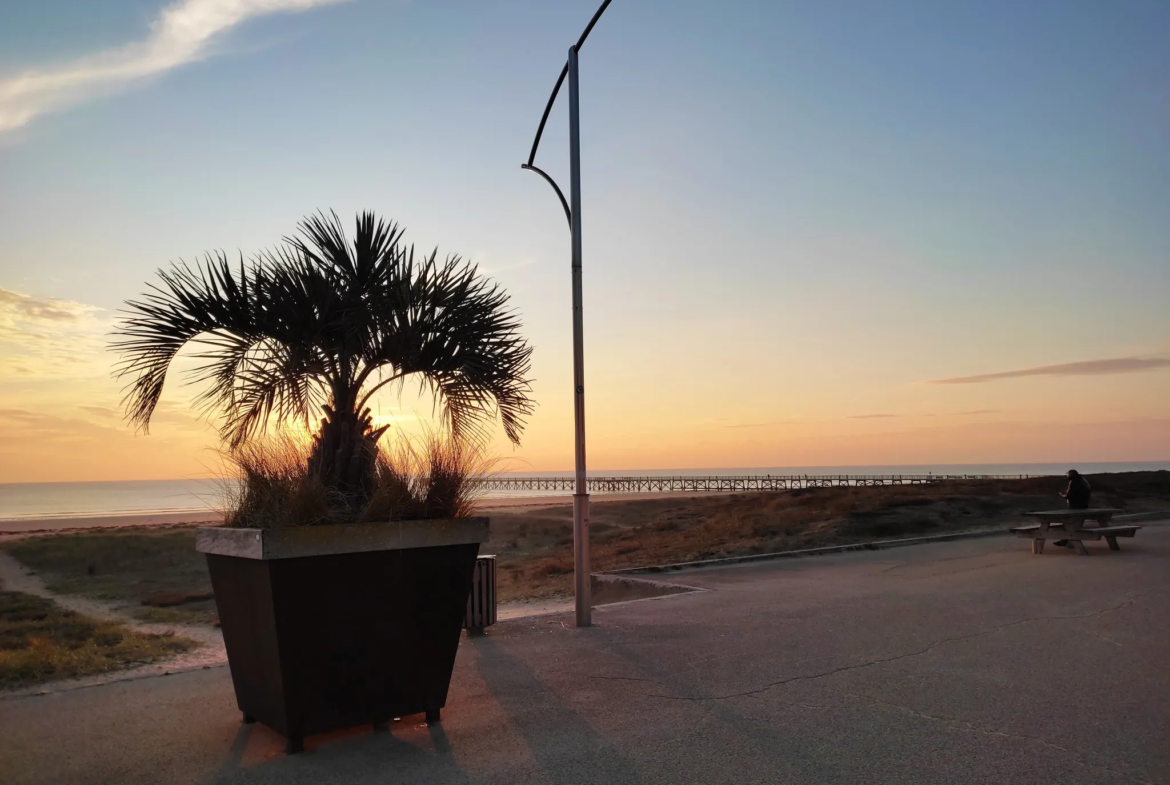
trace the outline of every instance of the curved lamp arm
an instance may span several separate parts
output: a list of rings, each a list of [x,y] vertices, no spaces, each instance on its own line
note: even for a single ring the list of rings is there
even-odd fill
[[[558,78],[548,101],[537,130],[527,163],[521,165],[522,169],[530,170],[541,176],[552,186],[561,202],[571,227],[572,223],[571,211],[561,189],[549,175],[534,165],[535,158],[549,115],[568,72],[567,61]],[[604,0],[584,30],[575,47],[578,51],[583,45],[589,34],[612,0]]]
[[[561,190],[555,181],[545,172],[539,168],[529,164],[522,164],[520,168],[532,171],[544,178],[555,191],[562,205],[571,229],[572,227],[572,215],[571,210]]]

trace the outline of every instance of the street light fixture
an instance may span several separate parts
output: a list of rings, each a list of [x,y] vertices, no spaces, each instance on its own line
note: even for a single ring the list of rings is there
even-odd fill
[[[574,544],[574,580],[577,627],[591,626],[591,578],[589,548],[589,509],[586,467],[584,398],[582,266],[579,106],[578,52],[611,0],[604,0],[575,45],[569,48],[567,61],[554,87],[537,130],[528,161],[520,167],[535,172],[548,182],[557,194],[568,220],[571,236],[575,438],[575,490],[573,498],[574,514],[573,538]],[[534,164],[535,158],[548,117],[566,76],[569,82],[570,180],[570,199],[568,203],[560,188],[550,176]]]

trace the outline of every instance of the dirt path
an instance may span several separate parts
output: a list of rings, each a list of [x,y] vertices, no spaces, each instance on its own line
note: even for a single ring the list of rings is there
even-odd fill
[[[221,630],[207,626],[144,623],[123,612],[115,605],[91,598],[53,593],[47,588],[41,578],[6,552],[0,549],[0,583],[5,589],[22,592],[50,599],[64,607],[89,617],[119,622],[136,631],[148,634],[172,634],[195,641],[200,646],[172,658],[141,666],[79,679],[64,680],[6,693],[3,697],[32,693],[47,693],[129,679],[163,675],[184,671],[217,666],[227,663]]]
[[[226,665],[227,659],[221,630],[209,626],[146,623],[134,618],[116,604],[82,596],[55,593],[49,589],[38,575],[4,550],[0,550],[0,587],[50,599],[64,607],[89,617],[121,623],[134,630],[148,634],[172,634],[196,641],[200,646],[176,657],[149,664],[87,677],[57,681],[22,689],[0,693],[0,700],[31,694],[46,694],[126,680],[153,677]],[[573,606],[572,599],[554,599],[500,604],[497,617],[502,620],[570,610]]]

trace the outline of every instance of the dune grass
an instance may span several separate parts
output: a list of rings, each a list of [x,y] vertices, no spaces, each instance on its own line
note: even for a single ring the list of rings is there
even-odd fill
[[[598,504],[591,506],[591,556],[593,571],[599,571],[913,537],[1015,525],[1026,510],[1049,509],[1064,506],[1057,494],[1067,482],[1057,477],[1014,480],[975,480],[911,486],[828,488],[718,495],[693,498],[667,498]],[[563,507],[492,513],[492,540],[481,550],[498,556],[498,595],[501,601],[567,595],[572,591],[572,509]],[[1140,511],[1170,509],[1170,471],[1093,475],[1094,504]]]
[[[149,623],[208,624],[218,620],[204,555],[195,551],[195,528],[184,527],[171,529],[139,529],[111,532],[73,533],[26,538],[5,543],[3,547],[19,561],[36,571],[49,589],[57,593],[89,596],[123,607],[133,616]]]
[[[1026,510],[1060,507],[1061,481],[1055,477],[1023,480],[950,482],[930,485],[816,489],[606,502],[591,506],[591,551],[595,571],[990,528],[1007,528]],[[52,590],[126,603],[142,620],[172,623],[206,623],[216,619],[204,555],[194,551],[195,529],[187,528],[76,533],[28,538],[4,544],[17,559],[37,570]],[[569,594],[572,586],[572,509],[570,504],[531,509],[516,508],[491,511],[491,539],[480,551],[498,556],[498,596],[502,602]],[[1170,471],[1093,476],[1094,503],[1137,511],[1170,509]]]
[[[193,648],[196,643],[178,636],[144,634],[133,631],[118,623],[93,619],[64,608],[48,599],[20,592],[0,591],[0,688],[10,689],[30,686],[50,680],[98,674],[164,658]]]

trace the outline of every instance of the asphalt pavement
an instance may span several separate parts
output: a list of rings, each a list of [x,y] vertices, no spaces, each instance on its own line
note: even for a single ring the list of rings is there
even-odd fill
[[[1114,552],[1092,542],[1088,558],[1057,547],[1033,556],[1026,541],[1006,536],[683,572],[656,577],[709,590],[598,608],[592,629],[575,629],[568,614],[501,622],[484,637],[462,641],[443,723],[430,727],[409,716],[380,734],[364,729],[308,739],[306,753],[286,757],[280,737],[262,726],[242,726],[225,667],[21,697],[0,697],[0,780],[9,785],[32,783],[553,783],[854,783],[1005,784],[1170,783],[1170,526],[1148,526]]]

